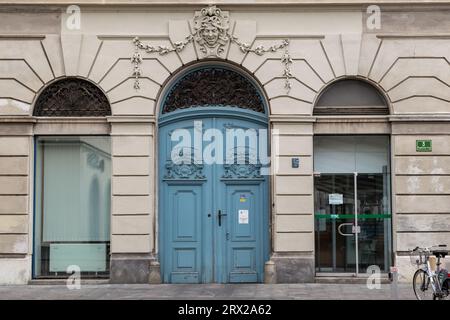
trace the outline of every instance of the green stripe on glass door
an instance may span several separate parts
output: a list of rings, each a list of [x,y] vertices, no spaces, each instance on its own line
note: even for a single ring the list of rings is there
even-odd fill
[[[318,219],[350,219],[355,218],[355,214],[315,214],[315,218]],[[391,218],[391,214],[358,214],[358,219],[387,219]]]

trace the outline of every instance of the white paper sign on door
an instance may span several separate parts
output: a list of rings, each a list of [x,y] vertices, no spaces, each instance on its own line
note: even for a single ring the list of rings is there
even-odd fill
[[[249,211],[247,210],[239,210],[238,213],[239,224],[248,224],[249,222]]]
[[[335,193],[336,194],[329,194],[329,204],[332,205],[339,205],[343,204],[343,194],[339,194]]]

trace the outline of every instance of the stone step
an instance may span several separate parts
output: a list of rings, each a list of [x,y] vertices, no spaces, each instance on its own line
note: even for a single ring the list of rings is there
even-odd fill
[[[332,284],[366,284],[367,282],[367,277],[352,277],[332,276],[316,276],[315,279],[315,283]],[[381,280],[381,284],[387,284],[391,283],[387,276],[382,275]]]
[[[67,283],[67,279],[33,279],[28,281],[29,286],[30,285],[66,285]],[[83,285],[100,285],[109,284],[111,280],[107,279],[81,279],[80,284]]]

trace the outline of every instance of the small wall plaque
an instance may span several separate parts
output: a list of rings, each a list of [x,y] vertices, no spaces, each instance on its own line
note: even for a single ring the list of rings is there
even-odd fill
[[[416,140],[416,151],[419,152],[432,152],[432,140]]]
[[[299,158],[294,158],[290,159],[292,160],[292,168],[299,168],[300,161]]]

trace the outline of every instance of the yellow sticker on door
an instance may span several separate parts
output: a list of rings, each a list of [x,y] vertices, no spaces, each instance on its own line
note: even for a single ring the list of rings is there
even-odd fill
[[[247,201],[247,198],[245,194],[241,194],[240,197],[240,202],[242,203]]]

